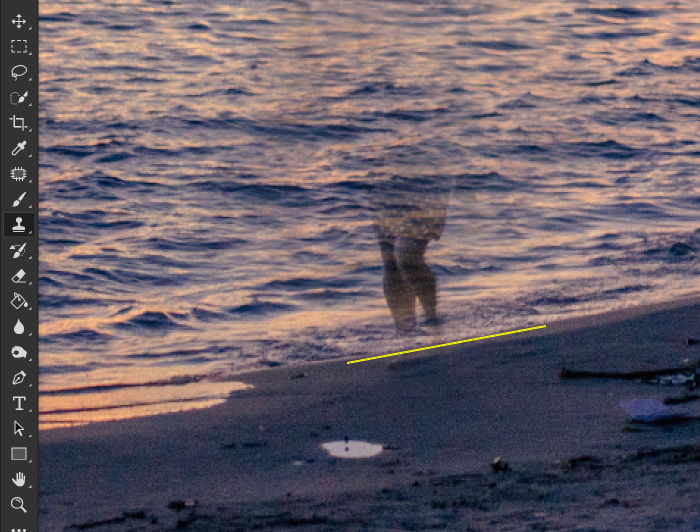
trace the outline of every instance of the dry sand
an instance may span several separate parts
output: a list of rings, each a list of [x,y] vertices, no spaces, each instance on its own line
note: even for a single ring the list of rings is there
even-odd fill
[[[255,388],[234,394],[226,403],[209,409],[41,432],[41,530],[418,530],[700,530],[700,421],[693,419],[678,424],[648,425],[630,423],[618,403],[629,397],[667,398],[683,395],[685,388],[611,379],[569,380],[560,378],[561,367],[603,371],[643,370],[678,366],[685,359],[700,360],[700,345],[688,339],[700,339],[700,297],[682,301],[549,324],[545,330],[347,366],[344,360],[279,368],[240,376]],[[328,456],[320,444],[347,437],[386,445],[379,457],[348,461]],[[490,464],[497,455],[509,464],[509,470],[494,472]],[[700,416],[700,400],[684,405]]]

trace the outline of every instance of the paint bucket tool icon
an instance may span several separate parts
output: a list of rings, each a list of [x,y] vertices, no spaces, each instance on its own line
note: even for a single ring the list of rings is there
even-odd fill
[[[28,303],[24,297],[16,292],[14,292],[14,296],[12,300],[11,299],[11,304],[17,311],[21,308],[26,308],[28,307]]]

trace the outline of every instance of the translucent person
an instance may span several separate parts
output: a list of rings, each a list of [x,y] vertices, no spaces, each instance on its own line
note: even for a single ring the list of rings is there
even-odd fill
[[[417,322],[417,301],[422,307],[426,326],[438,324],[436,277],[425,257],[429,242],[440,238],[445,224],[450,189],[441,189],[434,180],[417,179],[413,180],[395,178],[385,186],[375,190],[374,206],[375,230],[379,245],[384,269],[383,286],[387,304],[397,328],[403,332],[415,329]]]

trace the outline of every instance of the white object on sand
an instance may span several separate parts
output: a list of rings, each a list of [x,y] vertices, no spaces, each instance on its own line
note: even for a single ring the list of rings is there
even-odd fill
[[[339,458],[367,458],[375,456],[379,454],[383,451],[383,445],[379,444],[375,444],[358,440],[342,440],[338,441],[328,442],[321,445],[324,450],[328,452],[331,456]]]
[[[670,419],[688,417],[687,411],[676,409],[672,410],[661,401],[657,399],[645,398],[636,398],[632,399],[627,399],[620,402],[620,406],[625,410],[632,420],[642,422],[653,422]]]

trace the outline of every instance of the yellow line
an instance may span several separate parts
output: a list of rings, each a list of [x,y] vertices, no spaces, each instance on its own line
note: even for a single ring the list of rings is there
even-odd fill
[[[510,331],[483,336],[446,343],[430,346],[417,348],[393,353],[355,360],[347,361],[346,364],[351,364],[378,359],[426,350],[459,344],[481,340],[501,336],[525,332],[538,329],[545,328],[546,324],[532,327]]]

